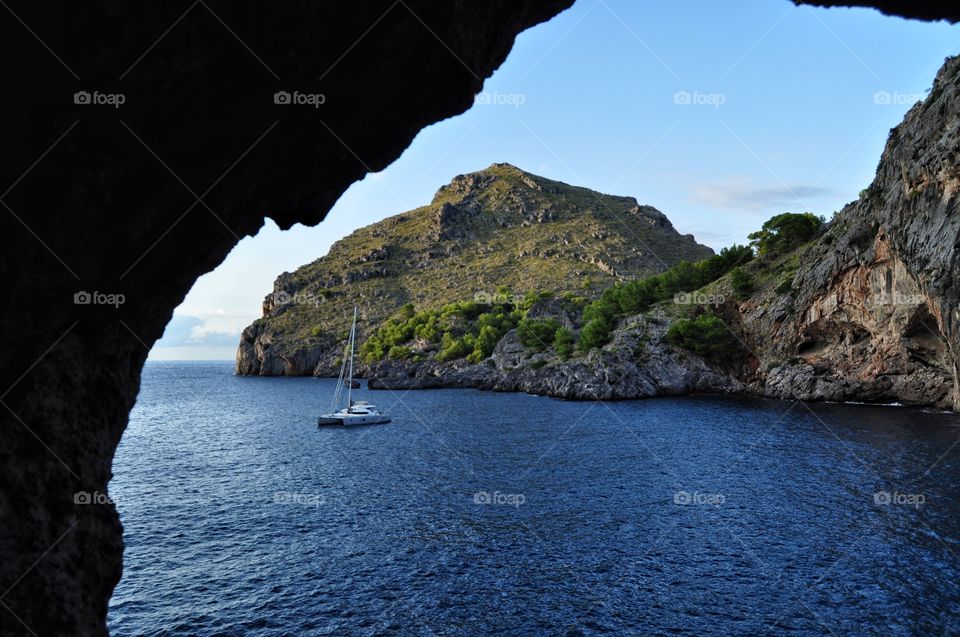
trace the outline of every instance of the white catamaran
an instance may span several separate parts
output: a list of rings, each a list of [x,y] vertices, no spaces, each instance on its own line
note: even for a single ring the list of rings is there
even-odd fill
[[[331,425],[365,425],[390,423],[390,418],[381,413],[374,405],[364,401],[352,401],[352,395],[356,332],[358,313],[358,307],[354,308],[353,322],[333,399],[332,413],[321,415],[318,419],[318,426]],[[341,401],[343,394],[344,387],[346,387],[346,406],[336,410]]]

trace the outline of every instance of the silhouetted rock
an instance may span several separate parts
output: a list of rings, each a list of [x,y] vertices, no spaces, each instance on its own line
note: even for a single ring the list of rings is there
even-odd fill
[[[113,504],[83,504],[74,494],[106,492],[112,458],[136,398],[145,357],[198,277],[216,267],[243,236],[255,234],[269,215],[282,228],[319,222],[350,184],[394,161],[423,127],[468,109],[485,79],[503,62],[516,34],[569,6],[572,0],[424,1],[222,3],[218,2],[41,2],[14,2],[0,32],[9,53],[4,59],[4,210],[0,211],[0,276],[4,282],[3,328],[0,332],[0,424],[4,433],[0,454],[0,581],[8,583],[0,612],[0,635],[105,635],[107,602],[122,569],[122,530]],[[900,14],[957,18],[956,6],[930,2],[877,2]],[[322,108],[297,107],[282,98],[293,91],[326,97]],[[84,303],[83,291],[125,295],[121,306]],[[124,95],[124,105],[93,104],[94,97]],[[906,253],[903,261],[919,276],[922,259]],[[955,338],[954,318],[943,317],[950,338]],[[929,288],[943,302],[954,293]],[[957,109],[953,99],[936,107]]]
[[[0,277],[4,282],[4,323],[0,335],[0,425],[4,434],[0,450],[0,579],[4,591],[0,635],[106,635],[107,602],[122,569],[122,530],[114,505],[74,503],[75,492],[107,493],[112,458],[138,392],[140,372],[148,352],[197,278],[219,265],[241,237],[257,233],[268,215],[282,228],[319,222],[349,185],[395,161],[422,127],[465,111],[510,50],[516,34],[570,6],[572,0],[312,2],[229,3],[221,2],[40,2],[13,2],[0,25],[4,45],[3,208],[0,212]],[[74,304],[75,293],[124,294],[121,307],[96,303]],[[279,368],[309,364],[310,352],[276,363]],[[322,107],[293,103],[299,96],[323,95]]]

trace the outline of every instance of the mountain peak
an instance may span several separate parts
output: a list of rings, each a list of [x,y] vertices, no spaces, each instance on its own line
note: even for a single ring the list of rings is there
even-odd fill
[[[509,163],[494,163],[485,169],[455,176],[448,184],[441,186],[434,196],[432,204],[454,203],[476,193],[488,190],[495,184],[499,184],[502,189],[525,188],[539,191],[543,189],[538,182],[544,178],[538,178]]]
[[[271,357],[319,342],[317,334],[337,334],[346,329],[353,306],[359,304],[367,322],[372,326],[394,314],[404,303],[412,303],[419,309],[429,309],[507,288],[519,294],[547,292],[592,296],[616,282],[654,274],[681,260],[695,261],[713,254],[710,248],[697,244],[693,237],[680,235],[660,211],[638,203],[634,197],[610,195],[534,175],[508,163],[495,163],[484,169],[457,176],[438,190],[431,203],[359,229],[335,243],[327,255],[277,279],[264,307],[264,318],[250,331],[250,339],[266,330],[272,335]],[[277,297],[307,299],[313,302],[276,304]],[[240,364],[240,369],[263,369],[260,363]],[[256,350],[247,348],[241,358],[250,361]],[[304,365],[308,359],[297,358],[295,365]]]
[[[437,238],[468,238],[473,235],[469,228],[474,222],[491,223],[501,228],[574,218],[591,209],[596,214],[622,223],[626,218],[637,218],[655,227],[673,230],[673,226],[664,214],[652,206],[640,204],[634,196],[606,195],[584,188],[537,176],[509,163],[493,163],[487,168],[470,173],[458,175],[436,192],[430,205],[435,210]]]
[[[487,168],[480,172],[511,171],[520,174],[526,174],[526,172],[514,165],[507,162],[494,162]]]

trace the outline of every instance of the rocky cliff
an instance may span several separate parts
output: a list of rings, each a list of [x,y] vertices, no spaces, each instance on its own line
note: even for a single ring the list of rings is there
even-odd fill
[[[659,272],[681,260],[696,260],[713,254],[711,249],[676,231],[663,213],[630,197],[607,195],[534,175],[508,164],[495,164],[484,170],[456,177],[438,190],[430,204],[365,227],[336,243],[327,255],[293,272],[280,275],[263,303],[263,317],[244,330],[237,354],[237,373],[257,375],[334,375],[354,304],[361,306],[364,334],[409,302],[424,309],[464,299],[493,299],[509,288],[510,296],[535,291],[570,292],[589,296],[614,283]]]
[[[811,399],[896,401],[943,406],[957,405],[958,305],[960,286],[956,270],[960,232],[957,192],[960,178],[960,58],[951,58],[940,70],[928,97],[909,111],[902,123],[891,132],[872,184],[837,216],[824,236],[805,252],[788,296],[743,305],[743,324],[759,345],[767,335],[764,358],[775,365],[778,358],[789,362],[776,365],[764,379],[764,391],[771,396]]]
[[[891,131],[874,180],[858,200],[841,210],[816,239],[782,256],[756,259],[743,267],[756,283],[753,293],[738,299],[727,275],[699,292],[714,305],[679,305],[668,301],[641,315],[619,317],[612,340],[602,348],[562,361],[553,350],[537,352],[518,345],[514,331],[504,337],[484,363],[388,360],[365,367],[374,388],[465,386],[575,398],[631,398],[694,392],[740,392],[788,399],[898,403],[948,408],[957,406],[959,280],[956,275],[960,221],[957,195],[960,173],[960,58],[952,58],[942,68],[927,99],[912,108],[901,125]],[[707,314],[720,316],[741,347],[737,360],[709,362],[666,341],[667,326],[678,319]],[[576,318],[546,311],[577,329]]]

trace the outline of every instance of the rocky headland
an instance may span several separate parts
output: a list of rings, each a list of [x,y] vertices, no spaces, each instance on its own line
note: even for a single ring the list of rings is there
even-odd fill
[[[520,391],[573,399],[620,399],[695,393],[745,393],[785,399],[878,402],[950,408],[956,406],[959,284],[954,270],[960,226],[957,191],[960,175],[960,58],[951,58],[941,69],[927,99],[916,104],[890,134],[873,183],[800,245],[738,261],[738,276],[750,279],[747,291],[727,272],[685,295],[662,299],[637,312],[617,312],[600,346],[584,347],[585,309],[603,290],[709,257],[712,251],[676,232],[664,214],[631,198],[609,196],[547,180],[505,164],[457,178],[439,191],[430,205],[365,228],[336,244],[329,255],[291,274],[281,275],[264,304],[264,316],[244,331],[237,356],[238,374],[334,376],[342,348],[342,328],[348,305],[358,302],[367,324],[363,336],[372,339],[359,368],[373,389],[472,387],[501,391]],[[397,331],[430,317],[414,314],[458,301],[477,302],[499,316],[514,317],[493,331],[497,342],[481,346],[479,327],[463,326],[446,341],[437,334],[398,341]],[[671,325],[707,318],[721,319],[731,343],[718,352],[670,336]],[[574,345],[521,342],[517,320],[570,330]],[[471,314],[449,306],[436,320]],[[407,228],[422,241],[415,245],[403,234]],[[461,333],[467,344],[453,342]]]

